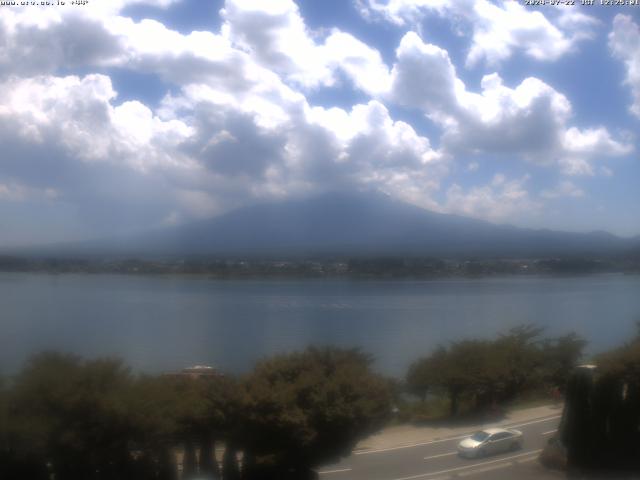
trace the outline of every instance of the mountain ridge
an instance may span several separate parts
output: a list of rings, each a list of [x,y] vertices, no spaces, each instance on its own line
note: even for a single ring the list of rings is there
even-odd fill
[[[597,255],[614,254],[640,247],[640,238],[625,239],[603,231],[584,233],[565,232],[546,229],[531,229],[493,223],[463,216],[433,212],[377,192],[353,192],[335,191],[311,197],[259,204],[240,208],[212,218],[123,237],[74,243],[57,249],[87,254],[198,256],[207,255],[287,255],[298,256],[329,255],[414,255],[438,257],[468,255],[485,256],[508,256]]]

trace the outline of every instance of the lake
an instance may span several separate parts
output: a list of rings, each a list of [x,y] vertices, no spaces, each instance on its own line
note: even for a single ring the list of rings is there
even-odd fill
[[[208,364],[233,373],[248,371],[257,359],[270,354],[303,348],[310,344],[360,347],[374,355],[376,369],[386,374],[402,376],[410,363],[442,343],[462,338],[489,337],[514,326],[530,322],[545,327],[549,336],[575,331],[588,339],[591,352],[618,345],[635,333],[635,322],[640,320],[640,276],[604,275],[577,277],[501,277],[462,279],[372,281],[340,279],[304,280],[221,280],[183,276],[65,275],[0,273],[0,373],[14,373],[31,353],[48,348],[89,356],[112,355],[121,357],[136,370],[155,372],[174,370],[194,364]]]

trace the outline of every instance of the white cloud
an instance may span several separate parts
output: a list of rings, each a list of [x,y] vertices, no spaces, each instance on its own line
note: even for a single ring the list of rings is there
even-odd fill
[[[391,0],[384,2],[377,0],[359,0],[360,11],[368,18],[379,16],[399,26],[411,25],[417,28],[423,18],[429,15],[445,16],[452,21],[457,32],[462,32],[471,26],[471,44],[467,57],[467,65],[473,65],[484,60],[487,64],[495,64],[511,57],[518,50],[537,61],[554,61],[564,56],[575,48],[577,42],[593,37],[593,29],[599,22],[592,17],[572,9],[570,13],[545,12],[535,9],[528,8],[517,2],[510,0],[494,2],[487,0]]]
[[[0,178],[5,185],[8,178],[30,195],[12,196],[14,201],[29,201],[33,196],[30,192],[49,192],[48,201],[72,205],[84,227],[89,229],[85,235],[106,234],[113,228],[148,226],[158,222],[179,199],[177,193],[201,174],[203,168],[178,150],[178,146],[192,134],[191,128],[180,120],[162,120],[139,102],[116,103],[116,94],[108,77],[101,75],[88,75],[84,77],[70,76],[64,77],[42,76],[25,79],[13,78],[0,84],[0,142],[3,146],[3,156],[0,165]]]
[[[59,196],[59,192],[53,188],[34,188],[18,183],[12,182],[10,183],[0,183],[0,202],[4,201],[17,202],[23,202],[31,200],[56,200]]]
[[[225,21],[222,32],[235,45],[248,52],[260,63],[302,85],[308,86],[332,84],[333,80],[331,70],[321,56],[303,21],[296,4],[288,0],[276,0],[268,3],[250,0],[227,0],[220,14]]]
[[[201,83],[224,90],[240,91],[261,83],[283,80],[296,87],[308,88],[335,85],[342,74],[358,88],[374,95],[389,88],[389,72],[379,52],[349,34],[335,29],[320,43],[307,29],[296,5],[290,0],[279,0],[268,4],[243,0],[228,0],[220,13],[225,21],[220,34],[198,30],[187,35],[171,30],[157,20],[147,19],[136,22],[119,14],[126,2],[119,2],[110,7],[100,3],[93,9],[43,9],[38,7],[10,10],[0,20],[0,77],[11,74],[25,75],[52,74],[80,67],[117,67],[158,74],[165,80],[178,85]]]
[[[25,75],[52,73],[62,68],[69,69],[90,66],[103,66],[121,63],[126,60],[123,50],[125,46],[122,41],[126,39],[128,33],[118,29],[118,23],[122,24],[126,19],[117,15],[127,7],[138,4],[148,4],[158,8],[165,8],[181,0],[92,0],[87,5],[79,7],[67,2],[65,6],[57,6],[53,8],[44,8],[40,6],[20,6],[4,8],[0,20],[0,77],[9,73]],[[152,42],[157,38],[152,35],[146,37],[148,42]]]
[[[0,85],[0,122],[4,135],[12,134],[21,139],[35,143],[43,143],[55,139],[56,144],[83,161],[126,162],[133,167],[143,170],[154,167],[158,163],[174,164],[176,160],[166,151],[190,134],[189,126],[177,120],[163,121],[153,115],[147,107],[138,102],[127,102],[115,107],[111,102],[117,97],[109,78],[103,75],[89,75],[83,78],[75,76],[61,77],[43,76],[26,79],[14,78]]]
[[[226,0],[221,32],[179,33],[154,20],[134,21],[121,15],[125,6],[140,2],[122,0],[115,2],[92,2],[93,9],[10,9],[0,19],[0,141],[4,147],[0,167],[0,201],[23,202],[36,198],[78,206],[79,215],[95,219],[100,229],[120,225],[165,225],[212,215],[248,202],[334,188],[375,188],[424,207],[467,214],[497,220],[512,218],[518,208],[535,210],[538,206],[526,189],[527,178],[510,179],[498,174],[490,183],[466,190],[455,184],[447,191],[445,205],[434,200],[454,155],[465,155],[471,172],[480,168],[473,154],[497,154],[555,166],[571,174],[604,173],[592,165],[599,158],[628,153],[631,147],[613,138],[603,126],[583,130],[569,125],[572,110],[567,98],[539,79],[529,78],[511,89],[495,74],[484,77],[480,93],[470,91],[459,78],[446,50],[423,42],[415,32],[404,36],[397,51],[397,61],[390,71],[379,52],[349,34],[336,29],[317,33],[308,29],[296,5],[289,0]],[[109,71],[114,68],[154,74],[173,86],[156,109],[137,101],[120,101],[107,74],[66,75],[64,71]],[[311,105],[304,94],[310,89],[336,85],[345,78],[374,99],[348,108],[327,108]],[[445,131],[437,146],[408,123],[394,119],[385,102],[419,109]],[[537,55],[514,31],[506,32],[518,41],[507,40],[505,53],[489,42],[476,58],[499,61],[521,48],[527,55]],[[590,19],[576,16],[557,21],[563,32]],[[490,21],[487,35],[492,42],[502,34]],[[174,1],[143,1],[151,5],[167,7]],[[473,16],[480,2],[469,2]],[[445,12],[448,2],[436,3]],[[478,23],[474,34],[485,32]],[[511,8],[503,5],[496,16]]]
[[[291,97],[289,102],[278,99],[278,115],[273,114],[274,106],[265,101],[259,102],[251,100],[231,104],[206,88],[188,88],[182,98],[170,98],[165,106],[167,116],[172,116],[170,110],[174,108],[196,112],[196,134],[185,144],[188,148],[187,154],[207,163],[210,170],[228,177],[251,179],[251,196],[279,196],[329,188],[341,185],[377,188],[422,203],[428,202],[426,193],[437,187],[445,168],[445,156],[432,148],[428,139],[417,134],[411,126],[403,122],[393,121],[386,107],[377,101],[355,106],[349,111],[337,108],[311,107],[300,97]]]
[[[543,190],[540,195],[544,198],[548,199],[565,198],[567,197],[572,198],[579,198],[585,196],[585,192],[571,181],[565,180],[558,183],[555,187],[551,189]]]
[[[632,97],[632,103],[629,110],[636,116],[640,118],[640,26],[632,20],[630,15],[617,14],[614,19],[612,32],[609,35],[609,46],[614,56],[624,62],[626,71],[625,83],[630,86]]]
[[[442,144],[453,154],[476,154],[481,153],[509,155],[542,165],[556,165],[569,175],[592,174],[591,162],[602,158],[625,155],[632,151],[632,145],[614,139],[604,127],[581,129],[568,125],[572,115],[571,104],[565,96],[537,78],[527,78],[514,88],[506,87],[498,73],[483,76],[481,93],[470,92],[459,78],[447,52],[437,46],[424,43],[414,32],[409,32],[403,38],[397,50],[397,61],[392,70],[392,87],[390,99],[407,107],[418,107],[432,120],[443,127]]]
[[[307,28],[296,4],[291,0],[276,0],[269,3],[250,0],[227,0],[221,14],[225,21],[221,33],[234,45],[247,52],[261,65],[279,74],[296,85],[306,88],[335,85],[337,81],[337,72],[341,71],[359,88],[370,93],[377,93],[388,89],[388,70],[379,52],[347,33],[334,29],[322,42]]]
[[[77,203],[86,216],[105,216],[105,205],[112,205],[111,222],[119,222],[121,216],[135,226],[143,215],[148,223],[163,224],[212,215],[255,199],[271,198],[323,190],[341,185],[348,188],[377,188],[424,205],[432,205],[430,194],[437,188],[444,171],[442,155],[433,149],[428,139],[419,135],[406,123],[393,120],[385,106],[376,101],[356,106],[350,111],[310,107],[303,96],[276,81],[253,85],[245,91],[221,90],[200,84],[186,85],[179,95],[167,96],[156,113],[138,101],[119,102],[108,76],[102,75],[56,77],[47,75],[24,79],[13,77],[0,85],[0,139],[4,146],[4,159],[0,166],[0,178],[18,178],[27,190],[53,188],[65,202]],[[16,201],[27,198],[5,188],[2,196]],[[127,211],[127,215],[118,214],[118,204]]]
[[[541,209],[541,204],[533,199],[526,187],[530,176],[525,176],[521,178],[509,179],[504,174],[496,174],[490,182],[484,185],[472,187],[466,190],[458,184],[454,184],[447,189],[444,209],[449,212],[486,219],[497,222],[506,220],[519,221],[524,211],[529,215]]]
[[[346,123],[351,123],[351,127],[344,128],[344,123],[334,123],[333,133],[339,138],[341,132],[353,132],[351,136],[342,143],[342,150],[339,155],[340,165],[344,171],[343,175],[349,175],[365,186],[379,189],[409,202],[431,208],[436,207],[431,195],[439,188],[440,182],[447,172],[446,157],[442,152],[433,149],[428,139],[419,135],[411,126],[404,122],[392,120],[386,107],[377,101],[372,101],[365,105],[356,105],[349,114]]]

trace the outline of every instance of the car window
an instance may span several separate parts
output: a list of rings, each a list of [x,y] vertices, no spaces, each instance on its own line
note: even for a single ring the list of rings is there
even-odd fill
[[[485,440],[489,437],[489,434],[483,431],[480,431],[476,432],[470,437],[471,439],[476,441],[481,442]]]
[[[512,435],[511,434],[507,432],[501,432],[493,435],[491,438],[492,441],[500,440],[508,438]]]

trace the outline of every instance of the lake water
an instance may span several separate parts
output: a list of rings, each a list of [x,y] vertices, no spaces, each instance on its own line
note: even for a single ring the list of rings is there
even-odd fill
[[[589,340],[592,352],[618,345],[635,333],[635,322],[640,320],[640,276],[608,275],[571,278],[513,277],[411,281],[301,280],[227,281],[193,277],[169,277],[102,275],[61,275],[0,273],[0,372],[14,373],[31,353],[44,349],[57,349],[87,356],[118,355],[137,370],[159,372],[196,364],[210,364],[228,372],[246,372],[258,358],[274,353],[299,349],[311,344],[361,347],[375,356],[377,369],[386,374],[403,375],[410,362],[432,350],[437,344],[468,337],[489,337],[519,324],[532,323],[546,327],[549,336],[575,331]]]

